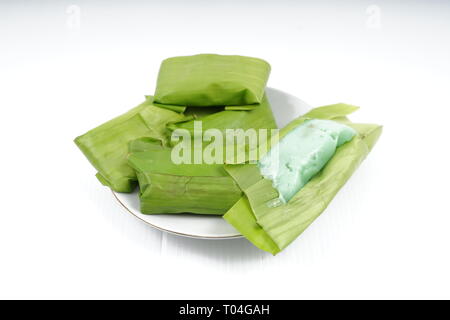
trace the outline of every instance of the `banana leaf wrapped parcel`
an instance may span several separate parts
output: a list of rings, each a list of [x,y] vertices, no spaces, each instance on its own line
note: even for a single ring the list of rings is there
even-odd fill
[[[337,193],[372,149],[382,132],[382,127],[374,124],[359,124],[350,122],[345,116],[355,111],[358,107],[342,104],[314,108],[306,114],[294,120],[284,128],[280,130],[279,141],[270,143],[265,147],[266,153],[260,151],[256,163],[227,164],[225,168],[242,190],[244,194],[223,217],[258,248],[276,255],[285,248],[303,232],[325,209]]]
[[[135,188],[137,184],[137,178],[135,172],[127,163],[128,145],[131,140],[137,139],[143,137],[151,137],[159,140],[163,143],[167,143],[167,130],[166,125],[170,122],[182,121],[186,116],[177,112],[155,106],[153,103],[153,97],[149,96],[146,101],[126,113],[103,124],[76,138],[75,143],[98,172],[96,176],[101,183],[117,192],[132,192]]]
[[[256,108],[248,110],[240,110],[234,109],[230,110],[222,107],[195,108],[187,107],[184,113],[187,116],[177,121],[173,121],[167,124],[167,129],[172,133],[176,130],[186,130],[193,138],[195,133],[194,131],[196,123],[201,122],[203,131],[210,129],[218,130],[225,134],[226,130],[233,129],[240,129],[244,130],[251,129],[276,129],[277,125],[267,96],[264,94],[259,105]]]
[[[197,55],[168,58],[162,62],[159,72],[155,94],[155,102],[166,105],[191,106],[203,107],[212,106],[226,106],[246,110],[256,107],[261,103],[271,67],[266,61],[256,58],[233,55],[201,54]]]
[[[242,197],[242,191],[224,169],[222,164],[176,164],[171,160],[172,149],[162,146],[160,141],[149,138],[141,138],[130,143],[129,165],[135,169],[139,180],[141,211],[144,214],[181,213],[213,214],[222,215]]]
[[[249,128],[266,129],[275,129],[276,125],[268,100],[264,97],[260,106],[250,111],[236,111],[224,110],[214,113],[209,113],[197,115],[193,113],[194,117],[168,124],[169,131],[175,133],[179,130],[185,131],[185,140],[172,144],[168,147],[163,146],[159,141],[143,138],[130,142],[128,163],[136,171],[139,183],[141,210],[143,214],[181,213],[211,214],[222,215],[229,209],[242,197],[243,193],[235,181],[225,170],[223,164],[226,156],[225,152],[215,163],[202,162],[197,164],[191,156],[185,163],[175,163],[172,156],[176,148],[187,141],[189,145],[190,155],[194,154],[194,149],[197,139],[195,126],[201,124],[203,133],[210,129],[221,132],[225,137],[225,131],[231,129],[245,129]],[[201,151],[209,144],[200,137]],[[226,149],[226,141],[221,141],[219,146]],[[185,112],[189,114],[189,107]]]

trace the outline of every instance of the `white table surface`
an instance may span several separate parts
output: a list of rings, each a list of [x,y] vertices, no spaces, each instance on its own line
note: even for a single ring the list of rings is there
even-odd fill
[[[442,1],[283,1],[166,1],[145,3],[141,1],[19,1],[0,1],[0,80],[1,136],[0,277],[0,298],[340,298],[450,298],[449,118],[450,114],[450,3]],[[386,129],[377,146],[329,207],[298,240],[276,257],[260,251],[245,240],[209,241],[180,238],[154,230],[125,212],[115,203],[110,192],[96,181],[93,169],[72,142],[76,136],[140,103],[145,95],[153,92],[160,61],[167,57],[205,52],[249,55],[264,58],[273,65],[269,86],[292,93],[313,106],[342,102],[358,105],[363,108],[351,119],[384,124]]]

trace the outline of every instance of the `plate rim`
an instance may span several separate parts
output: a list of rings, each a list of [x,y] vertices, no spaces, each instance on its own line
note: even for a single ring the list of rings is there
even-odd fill
[[[114,197],[118,202],[121,206],[123,208],[129,213],[141,221],[150,226],[160,231],[176,235],[181,237],[185,237],[197,239],[223,240],[228,239],[239,239],[245,237],[241,234],[239,234],[227,236],[201,236],[193,234],[184,233],[172,230],[166,229],[151,223],[147,221],[140,217],[127,207],[119,198],[115,192],[111,189],[111,191]]]

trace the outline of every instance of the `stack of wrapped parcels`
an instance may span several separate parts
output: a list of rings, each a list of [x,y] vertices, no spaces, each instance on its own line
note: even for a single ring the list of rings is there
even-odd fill
[[[168,214],[179,213],[220,215],[258,248],[276,254],[290,244],[318,217],[372,149],[381,134],[382,127],[378,125],[351,123],[346,116],[359,108],[345,104],[337,104],[315,108],[278,130],[265,90],[271,67],[266,61],[249,57],[206,54],[165,59],[161,64],[154,96],[147,96],[142,104],[76,138],[75,142],[97,171],[98,181],[117,192],[133,192],[138,186],[142,214]]]

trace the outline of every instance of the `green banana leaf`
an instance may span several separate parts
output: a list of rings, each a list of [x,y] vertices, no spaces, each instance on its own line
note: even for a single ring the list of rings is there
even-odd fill
[[[142,138],[130,142],[129,148],[130,152],[128,159],[129,165],[136,171],[140,188],[140,195],[141,213],[146,214],[179,213],[213,214],[222,215],[243,195],[241,190],[236,183],[226,172],[221,164],[206,165],[202,164],[173,164],[171,157],[172,149],[163,146],[157,139]]]
[[[339,147],[335,154],[322,170],[307,183],[286,205],[280,201],[278,191],[273,188],[271,181],[262,177],[256,164],[243,163],[239,164],[226,165],[225,169],[235,180],[245,195],[224,215],[224,219],[232,225],[257,247],[273,254],[277,254],[298,237],[326,208],[331,201],[372,149],[382,132],[382,127],[374,124],[360,124],[352,123],[345,117],[359,108],[343,104],[337,104],[314,109],[293,121],[280,131],[280,138],[282,138],[289,132],[308,119],[328,119],[344,123],[357,131],[357,135],[349,142]]]
[[[197,55],[168,58],[162,62],[159,72],[155,94],[155,102],[166,105],[203,107],[214,106],[228,106],[234,110],[250,110],[258,107],[262,100],[265,88],[270,72],[270,66],[266,61],[256,58],[233,55],[201,54]]]
[[[225,108],[219,109],[212,109],[215,111],[209,111],[211,108],[187,108],[186,115],[190,115],[192,117],[187,117],[177,122],[173,122],[168,124],[167,128],[171,131],[178,129],[186,129],[192,136],[194,133],[194,120],[201,120],[203,130],[213,129],[217,129],[223,132],[227,129],[241,129],[246,130],[251,128],[256,129],[273,129],[277,128],[271,107],[266,95],[264,95],[258,108],[250,110],[229,110]],[[189,109],[196,109],[193,113],[189,114]]]
[[[140,190],[141,212],[145,214],[178,213],[214,214],[223,215],[243,195],[241,190],[235,182],[224,169],[223,163],[213,164],[194,164],[193,159],[190,164],[175,164],[172,160],[171,154],[173,149],[165,146],[156,140],[143,138],[130,142],[128,162],[137,174]],[[190,144],[192,156],[196,138],[194,130],[194,121],[200,121],[203,128],[203,133],[208,129],[214,129],[222,131],[229,129],[274,129],[276,125],[270,105],[265,96],[259,108],[249,111],[226,111],[223,107],[209,108],[196,108],[188,107],[185,111],[185,118],[168,124],[167,129],[172,132],[177,129],[185,129],[192,140]],[[202,149],[210,142],[201,141]],[[181,142],[176,142],[169,146],[174,147]],[[226,154],[222,154],[225,161]]]
[[[118,192],[132,192],[136,186],[137,182],[137,178],[135,172],[127,163],[128,145],[129,141],[143,137],[152,137],[167,145],[169,133],[166,128],[167,123],[183,120],[185,116],[176,112],[154,106],[152,97],[148,97],[146,101],[124,114],[103,124],[98,127],[75,139],[76,144],[95,168],[98,172],[96,176],[101,183]]]
[[[202,121],[203,129],[216,128],[221,130],[239,128],[276,128],[275,120],[267,98],[263,99],[259,108],[247,111],[228,111],[223,107],[196,108],[196,107],[183,108],[183,113],[179,113],[180,110],[154,103],[152,97],[148,96],[146,101],[137,107],[122,115],[76,138],[75,142],[98,172],[96,176],[103,185],[111,187],[116,192],[131,192],[135,189],[137,178],[135,172],[127,163],[128,143],[138,138],[145,137],[158,139],[166,146],[173,145],[170,139],[172,132],[176,129],[186,129],[193,135],[194,121]]]

